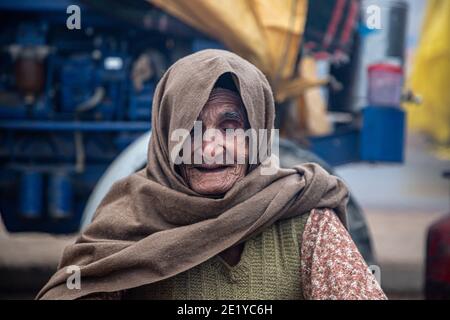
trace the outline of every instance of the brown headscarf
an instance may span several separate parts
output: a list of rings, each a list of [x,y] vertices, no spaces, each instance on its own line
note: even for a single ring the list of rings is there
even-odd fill
[[[291,169],[281,169],[272,175],[261,175],[261,164],[239,181],[222,198],[211,198],[199,195],[188,187],[170,161],[170,151],[173,147],[169,134],[175,129],[184,128],[190,132],[214,85],[221,75],[229,73],[233,76],[246,109],[250,125],[254,129],[272,129],[274,120],[274,104],[270,86],[264,75],[253,65],[233,53],[220,50],[205,50],[186,57],[178,61],[167,71],[158,84],[153,101],[152,126],[153,130],[149,146],[147,168],[115,183],[98,208],[92,223],[79,237],[76,242],[65,249],[59,269],[37,296],[38,299],[74,299],[98,292],[111,292],[136,287],[166,279],[191,268],[209,259],[222,251],[259,233],[279,219],[283,219],[306,213],[315,208],[332,208],[340,217],[344,224],[348,192],[343,183],[316,164],[304,164]],[[81,267],[81,289],[67,289],[66,280],[72,274],[67,271],[70,264]]]

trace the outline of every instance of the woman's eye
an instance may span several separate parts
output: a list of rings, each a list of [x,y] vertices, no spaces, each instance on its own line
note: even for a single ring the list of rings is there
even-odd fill
[[[221,125],[221,129],[225,131],[228,130],[234,130],[239,128],[240,126],[240,124],[236,122],[232,121],[228,121],[222,124]]]

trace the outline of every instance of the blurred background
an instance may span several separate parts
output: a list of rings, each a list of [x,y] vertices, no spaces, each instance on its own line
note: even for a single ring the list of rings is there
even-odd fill
[[[313,160],[343,178],[351,189],[349,208],[349,231],[368,264],[372,266],[388,296],[394,299],[450,299],[450,81],[450,1],[444,0],[234,0],[224,1],[202,0],[185,1],[139,0],[24,0],[20,1],[0,0],[0,299],[33,298],[56,269],[62,251],[90,221],[97,205],[113,182],[145,166],[148,141],[151,129],[151,103],[156,84],[167,68],[183,56],[208,48],[228,49],[251,61],[265,73],[274,91],[277,112],[276,127],[281,130],[280,156],[283,167]]]

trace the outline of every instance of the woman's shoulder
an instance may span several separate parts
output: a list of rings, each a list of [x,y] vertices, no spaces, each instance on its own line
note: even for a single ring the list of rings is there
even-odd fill
[[[334,232],[341,227],[345,230],[345,228],[336,214],[333,209],[325,208],[315,208],[306,213],[285,219],[279,221],[275,224],[277,229],[282,233],[289,234],[295,234],[299,245],[300,245],[304,242],[305,238],[311,241],[321,234],[326,229],[329,233],[331,228]]]
[[[345,229],[344,225],[338,216],[333,209],[327,208],[316,208],[311,211],[308,217],[307,224],[307,228],[314,232],[325,227],[330,228],[341,228]]]
[[[302,229],[304,229],[308,223],[308,225],[314,225],[322,223],[332,223],[339,222],[339,219],[333,209],[325,208],[316,208],[305,213],[298,215],[285,219],[279,221],[278,224],[282,225],[289,224],[293,224]]]

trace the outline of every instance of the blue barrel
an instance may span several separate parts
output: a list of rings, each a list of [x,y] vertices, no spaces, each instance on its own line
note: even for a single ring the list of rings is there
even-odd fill
[[[370,106],[363,109],[363,124],[361,132],[361,158],[363,161],[376,162],[396,162],[401,163],[404,159],[405,120],[405,112],[399,107],[382,107]]]
[[[38,218],[42,215],[43,199],[43,176],[41,172],[30,170],[26,170],[21,174],[20,187],[20,213],[23,217],[28,218]]]
[[[72,213],[72,203],[73,193],[72,184],[69,176],[65,173],[55,173],[50,175],[48,188],[49,212],[50,216],[54,218],[69,218]]]

